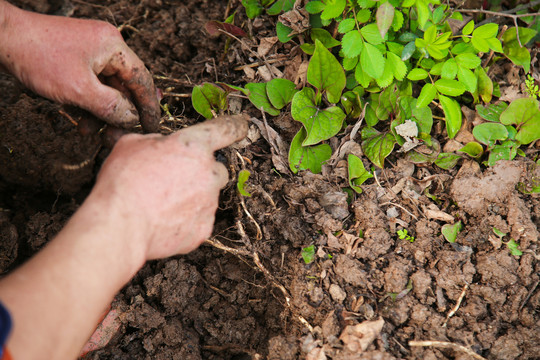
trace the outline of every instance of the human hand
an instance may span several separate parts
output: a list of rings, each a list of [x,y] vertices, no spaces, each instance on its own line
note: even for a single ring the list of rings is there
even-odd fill
[[[158,128],[160,109],[152,77],[142,62],[124,42],[121,35],[115,27],[105,22],[44,15],[21,10],[0,0],[0,4],[4,9],[4,23],[0,28],[0,64],[30,89],[43,96],[60,103],[75,105],[87,110],[108,123],[123,128],[129,128],[140,122],[145,132],[156,132]]]
[[[128,134],[121,138],[103,165],[90,199],[98,204],[110,216],[116,216],[121,227],[136,233],[141,240],[146,260],[160,258],[192,251],[211,235],[220,189],[225,186],[228,180],[228,172],[224,165],[215,161],[213,152],[245,137],[248,128],[246,118],[242,116],[223,116],[190,127],[168,136]]]

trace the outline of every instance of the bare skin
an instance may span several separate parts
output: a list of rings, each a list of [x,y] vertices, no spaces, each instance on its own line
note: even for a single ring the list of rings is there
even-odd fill
[[[8,348],[15,359],[75,359],[114,296],[142,266],[146,260],[187,253],[198,247],[211,233],[220,190],[229,180],[225,166],[214,161],[213,152],[244,137],[247,131],[247,121],[241,116],[217,119],[185,129],[167,137],[159,135],[127,135],[121,138],[104,164],[93,191],[61,232],[35,257],[0,281],[0,299],[11,312],[14,322],[14,329],[8,341]]]
[[[142,62],[124,42],[121,35],[115,27],[105,22],[44,15],[21,10],[4,1],[0,0],[0,66],[15,76],[30,89],[43,96],[60,103],[75,105],[87,110],[108,123],[123,128],[130,128],[140,122],[146,132],[156,132],[158,129],[160,109],[151,75]],[[105,81],[101,82],[98,76]]]
[[[12,314],[14,326],[7,345],[15,359],[75,359],[114,296],[147,260],[188,253],[199,246],[211,233],[220,190],[229,180],[226,168],[214,160],[213,152],[243,138],[247,132],[247,121],[243,116],[217,119],[185,129],[167,137],[160,135],[127,135],[121,138],[104,164],[91,193],[63,230],[38,254],[15,271],[0,280],[0,300]],[[137,56],[128,48],[115,28],[103,22],[39,15],[20,10],[4,1],[0,0],[0,68],[8,71],[35,92],[59,102],[76,105],[92,112],[98,117],[115,126],[128,128],[140,122],[147,133],[158,130],[160,110],[151,76]]]

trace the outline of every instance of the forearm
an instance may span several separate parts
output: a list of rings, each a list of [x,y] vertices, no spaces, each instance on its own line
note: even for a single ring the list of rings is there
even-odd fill
[[[17,360],[42,358],[59,359],[74,359],[95,328],[102,314],[115,295],[144,263],[145,256],[144,249],[134,250],[134,244],[142,243],[137,237],[133,227],[123,223],[122,215],[109,212],[112,208],[96,206],[91,198],[73,217],[66,226],[50,244],[31,260],[0,282],[0,298],[12,314],[14,322],[13,332],[8,342],[8,347]]]

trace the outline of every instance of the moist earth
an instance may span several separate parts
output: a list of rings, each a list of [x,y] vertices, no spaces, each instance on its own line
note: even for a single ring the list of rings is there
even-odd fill
[[[348,187],[346,161],[336,156],[320,175],[305,173],[298,175],[275,171],[284,159],[278,143],[289,143],[299,126],[285,115],[266,120],[244,100],[238,105],[253,116],[249,139],[216,155],[231,168],[231,180],[242,168],[252,172],[246,187],[252,197],[239,196],[233,179],[222,193],[214,234],[211,241],[189,255],[149,262],[117,296],[111,306],[119,313],[120,328],[106,347],[85,355],[87,359],[464,359],[470,356],[456,347],[411,346],[410,341],[435,341],[459,344],[488,359],[536,359],[540,353],[540,309],[538,227],[540,220],[539,196],[522,191],[539,182],[540,168],[529,158],[499,162],[492,168],[483,168],[473,161],[464,161],[457,169],[448,171],[391,157],[389,167],[376,171],[377,179],[363,186],[363,193],[352,196],[341,189]],[[4,274],[26,260],[53,238],[89,193],[99,167],[108,153],[98,134],[81,135],[75,124],[91,116],[79,110],[54,104],[29,92],[8,75],[0,75],[0,271]],[[272,35],[273,20],[265,17],[251,23],[245,16],[239,1],[54,1],[26,0],[13,3],[38,12],[106,20],[119,28],[127,42],[151,70],[170,113],[162,119],[162,133],[168,133],[202,120],[193,110],[189,98],[192,87],[206,81],[244,85],[251,73],[235,70],[236,66],[253,62],[240,44],[233,42],[227,52],[225,37],[210,38],[203,29],[207,20],[220,20],[238,10],[236,21],[252,32],[254,41]],[[441,236],[441,226],[459,221],[464,225],[454,244]],[[300,252],[309,245],[316,245],[315,261],[307,265]],[[513,238],[524,253],[520,256],[512,255],[506,243]],[[398,238],[396,229],[406,228],[413,241]],[[279,50],[293,58],[301,55],[281,44]],[[508,235],[502,239],[495,235],[493,227]]]

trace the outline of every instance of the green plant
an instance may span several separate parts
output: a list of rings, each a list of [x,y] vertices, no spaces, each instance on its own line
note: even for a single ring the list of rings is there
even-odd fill
[[[463,226],[461,221],[459,221],[454,224],[446,224],[442,226],[441,231],[442,234],[447,241],[451,243],[455,243],[457,238],[458,233],[463,229]]]
[[[256,107],[275,117],[290,105],[291,116],[303,125],[292,141],[289,153],[289,167],[295,173],[302,170],[320,172],[324,163],[333,155],[327,141],[340,133],[346,124],[364,116],[365,124],[360,131],[360,142],[363,152],[373,165],[383,168],[386,159],[398,145],[413,163],[433,163],[444,169],[451,169],[466,155],[480,161],[489,153],[486,163],[491,165],[499,159],[512,158],[521,151],[519,147],[538,139],[537,121],[532,102],[527,104],[531,109],[529,118],[514,110],[518,105],[501,108],[495,124],[478,125],[474,130],[477,141],[466,144],[458,153],[441,152],[440,135],[453,139],[462,127],[461,105],[488,104],[489,112],[499,105],[490,104],[499,94],[498,85],[492,82],[481,59],[486,51],[498,54],[493,61],[505,56],[528,72],[530,65],[530,52],[518,44],[530,41],[537,33],[534,29],[514,28],[503,33],[501,42],[497,24],[491,23],[475,27],[474,21],[468,22],[459,33],[453,34],[447,20],[452,18],[461,20],[462,16],[438,0],[329,0],[308,2],[305,9],[310,15],[311,28],[307,34],[312,41],[303,43],[301,47],[310,57],[307,73],[308,86],[297,91],[292,83],[277,78],[267,83],[249,83],[244,88],[230,87],[244,93]],[[284,1],[243,0],[250,18],[275,7],[274,14],[292,9],[291,2]],[[359,185],[368,179],[370,174],[356,157],[349,157],[349,184],[355,191],[361,192]],[[278,34],[281,41],[305,35],[279,21]],[[444,134],[432,134],[434,121],[442,121],[446,130]],[[214,110],[221,109],[219,101],[208,101]],[[331,26],[338,31],[331,33],[327,29]]]
[[[402,230],[398,230],[397,232],[399,239],[404,240],[406,240],[412,243],[413,242],[415,241],[415,237],[411,236],[408,234],[408,230],[404,229],[400,229]]]
[[[516,256],[520,256],[523,254],[521,250],[519,250],[519,244],[513,239],[508,240],[510,241],[504,242],[503,239],[507,234],[494,227],[493,226],[492,230],[495,235],[506,245],[512,255]]]
[[[525,154],[520,150],[520,146],[529,144],[534,141],[540,139],[540,104],[538,100],[531,98],[522,98],[514,101],[509,105],[503,102],[486,106],[478,105],[476,108],[479,115],[487,121],[474,127],[472,132],[475,138],[481,143],[487,146],[487,151],[489,151],[489,156],[485,163],[490,166],[494,165],[497,160],[511,160],[518,154]],[[462,151],[471,154],[469,150],[462,149]]]
[[[311,245],[306,247],[301,250],[301,255],[305,263],[305,264],[309,264],[313,262],[315,259],[315,245]]]
[[[241,170],[238,175],[237,188],[239,192],[242,196],[250,197],[253,195],[246,190],[245,189],[245,184],[246,182],[249,178],[251,174],[248,170]]]
[[[530,98],[537,99],[540,97],[540,90],[533,77],[529,74],[528,73],[526,81],[525,82],[526,87],[526,91]]]

